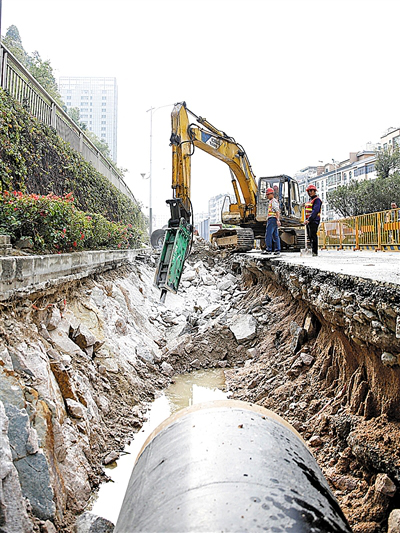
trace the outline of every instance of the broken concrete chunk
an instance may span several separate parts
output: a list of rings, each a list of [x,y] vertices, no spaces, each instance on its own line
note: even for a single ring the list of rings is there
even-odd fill
[[[230,289],[234,287],[234,283],[230,280],[228,279],[222,281],[217,284],[217,288],[221,291],[225,291]]]
[[[49,332],[50,331],[56,329],[60,323],[62,319],[60,311],[57,307],[52,307],[48,315],[45,326]]]
[[[154,364],[154,354],[148,347],[143,345],[140,345],[136,347],[136,353],[139,358],[143,361],[152,364]]]
[[[188,270],[184,272],[183,273],[181,279],[183,281],[191,282],[195,280],[197,276],[197,272],[194,270]]]
[[[206,275],[202,275],[201,278],[204,285],[209,286],[210,286],[215,284],[215,280],[214,277],[209,274],[204,274]]]
[[[45,325],[46,324],[41,324],[39,328],[39,334],[45,339],[49,341],[51,338],[47,329]]]
[[[317,331],[315,321],[315,319],[312,314],[308,314],[305,320],[304,325],[304,330],[306,331],[308,340],[316,337]]]
[[[221,311],[221,306],[218,304],[212,304],[205,309],[203,313],[203,318],[210,318],[214,316],[217,316]]]
[[[383,365],[388,367],[392,367],[399,364],[399,358],[398,356],[388,352],[383,352],[381,356],[381,361]]]
[[[86,409],[82,404],[76,401],[69,398],[68,397],[65,401],[67,408],[68,413],[74,418],[79,419],[81,419],[85,417]]]
[[[12,359],[9,352],[7,348],[5,347],[0,353],[0,360],[3,361],[4,365],[4,367],[8,370],[14,370],[13,366]]]
[[[291,342],[291,347],[293,351],[293,353],[296,353],[306,341],[307,339],[307,331],[303,328],[299,326],[296,322],[291,322],[290,327],[290,331],[293,337],[292,344]]]
[[[298,360],[299,358],[304,366],[310,366],[314,363],[314,359],[315,360],[313,356],[307,353],[304,352],[300,353]]]
[[[53,523],[49,520],[47,520],[41,525],[41,529],[42,533],[57,533],[57,530]]]
[[[100,517],[89,512],[84,512],[77,520],[75,526],[75,533],[112,533],[115,527],[113,523],[104,518]]]
[[[39,450],[38,437],[37,433],[35,429],[31,427],[29,427],[27,440],[26,443],[26,450],[29,455],[36,454]]]
[[[172,366],[168,363],[165,361],[162,362],[161,367],[163,373],[169,376],[171,376],[174,374],[174,370]]]
[[[72,340],[81,348],[86,348],[95,344],[96,340],[95,336],[81,323],[78,328],[75,330],[71,336]]]
[[[323,443],[323,442],[320,436],[316,435],[313,435],[309,440],[309,442],[310,446],[315,447],[321,446]]]
[[[206,309],[209,304],[209,303],[208,299],[204,297],[200,297],[197,301],[194,306],[195,311],[200,310],[201,312],[205,309]]]
[[[118,451],[117,453],[115,450],[106,455],[106,456],[103,460],[103,464],[106,465],[110,464],[119,459],[120,455]]]
[[[238,342],[242,342],[249,341],[255,338],[257,331],[257,322],[253,316],[248,314],[241,314],[236,317],[232,322],[229,327]]]

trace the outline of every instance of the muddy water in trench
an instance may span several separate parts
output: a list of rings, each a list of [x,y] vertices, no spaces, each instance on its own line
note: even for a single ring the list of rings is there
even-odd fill
[[[141,430],[135,435],[131,444],[125,450],[125,454],[118,460],[116,468],[107,468],[107,473],[113,481],[102,485],[91,508],[91,512],[109,520],[115,524],[117,521],[119,512],[136,458],[145,440],[156,427],[173,413],[189,406],[203,402],[227,398],[228,394],[225,390],[225,377],[223,369],[215,369],[211,370],[202,370],[180,375],[174,377],[174,383],[167,388],[151,405],[146,415],[148,419],[143,425]]]

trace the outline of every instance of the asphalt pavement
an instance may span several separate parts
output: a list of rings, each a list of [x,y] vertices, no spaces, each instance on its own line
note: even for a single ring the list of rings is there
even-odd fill
[[[361,278],[396,284],[400,284],[400,252],[367,251],[365,250],[356,251],[344,250],[320,250],[317,257],[308,256],[302,257],[299,252],[283,252],[280,256],[268,255],[262,255],[260,250],[254,250],[247,253],[266,260],[277,260],[292,264],[304,265],[317,268],[321,270],[360,277]]]

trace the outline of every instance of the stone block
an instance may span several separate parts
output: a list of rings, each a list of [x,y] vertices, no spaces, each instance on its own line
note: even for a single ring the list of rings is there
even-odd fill
[[[33,529],[27,517],[26,506],[22,494],[17,471],[12,461],[11,450],[8,435],[8,419],[6,415],[3,403],[0,400],[0,498],[0,506],[1,512],[0,519],[2,531],[9,532],[32,533]]]
[[[74,532],[77,533],[112,533],[114,530],[114,524],[104,518],[100,517],[88,512],[85,512],[77,519]]]
[[[242,314],[237,316],[232,322],[229,326],[229,328],[232,332],[239,343],[247,341],[254,339],[257,333],[257,322],[255,318],[251,315],[246,314]]]
[[[41,450],[37,453],[32,455],[28,455],[15,463],[18,473],[23,495],[29,499],[34,514],[42,520],[54,519],[56,508],[53,499],[53,493],[48,465],[46,458]]]

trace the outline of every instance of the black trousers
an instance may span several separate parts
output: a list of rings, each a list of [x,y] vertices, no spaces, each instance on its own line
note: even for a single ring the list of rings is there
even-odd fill
[[[318,254],[318,238],[317,234],[319,225],[319,223],[315,222],[311,222],[307,224],[307,232],[310,243],[312,249],[312,253],[316,255]]]

